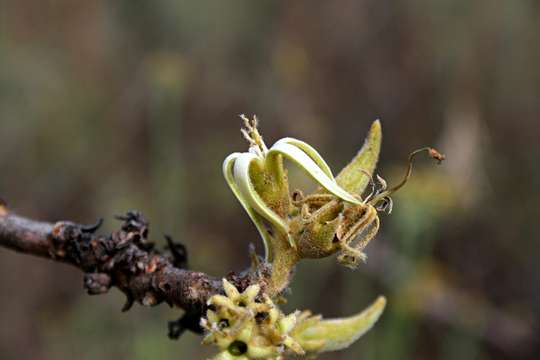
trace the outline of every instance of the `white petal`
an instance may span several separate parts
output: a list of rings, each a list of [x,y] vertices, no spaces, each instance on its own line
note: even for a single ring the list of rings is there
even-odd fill
[[[232,191],[246,211],[260,234],[263,240],[265,251],[265,256],[267,261],[272,261],[272,254],[270,234],[268,232],[260,217],[257,213],[251,206],[242,193],[238,188],[234,178],[233,172],[234,164],[238,157],[243,154],[238,153],[233,153],[224,160],[223,167],[223,174],[228,184]]]
[[[282,155],[298,165],[304,170],[318,183],[332,194],[348,202],[361,205],[363,203],[342,188],[319,167],[319,165],[310,158],[304,151],[297,147],[287,143],[283,142],[274,144],[270,149],[267,155],[267,160],[270,160],[271,156]]]
[[[312,146],[307,143],[297,139],[291,138],[283,138],[276,142],[274,146],[281,143],[286,143],[295,146],[299,148],[307,154],[323,171],[327,176],[334,180],[334,177],[330,168],[322,157]]]
[[[243,153],[238,157],[234,163],[234,178],[239,190],[244,198],[248,203],[257,213],[265,218],[283,233],[288,234],[288,226],[285,221],[267,206],[266,204],[256,191],[251,179],[249,171],[252,164],[257,161],[262,161],[260,158],[253,154],[249,153]]]

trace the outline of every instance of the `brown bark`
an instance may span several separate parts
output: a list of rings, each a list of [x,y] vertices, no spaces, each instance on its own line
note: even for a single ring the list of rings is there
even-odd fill
[[[201,272],[186,270],[186,248],[167,237],[169,248],[167,252],[158,251],[148,239],[148,223],[138,211],[130,211],[124,216],[118,217],[122,222],[121,229],[106,235],[97,235],[96,230],[100,227],[101,221],[95,225],[87,226],[66,221],[51,223],[37,221],[20,216],[8,210],[4,205],[0,204],[0,246],[22,253],[43,257],[75,266],[84,272],[84,286],[88,293],[93,295],[106,293],[113,285],[117,287],[128,297],[122,311],[127,311],[135,301],[148,307],[164,303],[186,310],[185,315],[177,321],[169,323],[169,337],[177,338],[185,329],[200,332],[199,321],[206,308],[207,301],[212,295],[223,292],[221,279],[213,277]],[[246,271],[239,275],[231,274],[227,277],[240,288],[246,288],[251,282],[262,280],[253,278],[256,272]]]

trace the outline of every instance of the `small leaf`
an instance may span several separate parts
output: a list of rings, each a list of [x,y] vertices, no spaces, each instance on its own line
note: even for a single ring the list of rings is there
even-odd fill
[[[368,331],[369,331],[379,318],[385,307],[386,303],[386,299],[381,296],[375,302],[362,312],[352,317],[335,319],[323,320],[299,333],[294,335],[294,338],[307,350],[322,352],[341,350],[348,347]],[[319,344],[319,347],[315,349],[309,344]]]
[[[363,171],[366,172],[372,176],[378,161],[382,139],[382,135],[381,124],[379,120],[373,122],[364,144],[358,153],[353,159],[339,174],[336,178],[337,183],[343,188],[349,192],[360,195],[364,192],[370,180]]]

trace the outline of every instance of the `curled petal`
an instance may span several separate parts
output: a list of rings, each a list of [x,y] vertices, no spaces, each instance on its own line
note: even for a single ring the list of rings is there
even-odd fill
[[[253,163],[263,161],[257,156],[250,153],[243,153],[234,161],[234,178],[239,191],[250,206],[260,215],[266,219],[276,227],[280,231],[286,234],[288,233],[288,225],[281,217],[271,210],[257,192],[251,179],[250,168]]]
[[[236,183],[233,170],[235,162],[242,154],[240,153],[233,153],[224,160],[223,167],[223,173],[226,180],[233,193],[240,202],[256,227],[263,240],[265,251],[265,256],[267,261],[272,261],[272,252],[271,237],[266,228],[260,216],[253,208],[248,200],[239,189]]]
[[[292,161],[303,169],[308,174],[320,185],[328,191],[339,198],[348,202],[360,205],[362,202],[338,185],[334,179],[328,176],[324,170],[309,156],[302,150],[296,146],[286,143],[277,142],[270,149],[267,155],[267,160],[278,155],[281,155]]]
[[[286,143],[297,147],[306,153],[321,169],[326,175],[332,179],[334,179],[333,173],[328,165],[319,153],[310,145],[300,140],[292,138],[282,138],[274,144],[274,146],[282,143]]]

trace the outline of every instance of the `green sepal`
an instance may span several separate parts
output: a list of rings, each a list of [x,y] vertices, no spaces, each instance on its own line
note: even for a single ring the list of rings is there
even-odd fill
[[[380,120],[376,120],[372,124],[367,136],[364,144],[358,153],[346,167],[340,172],[336,178],[337,183],[344,189],[351,193],[361,195],[365,190],[370,180],[366,173],[372,176],[378,162],[382,140],[382,132]]]

